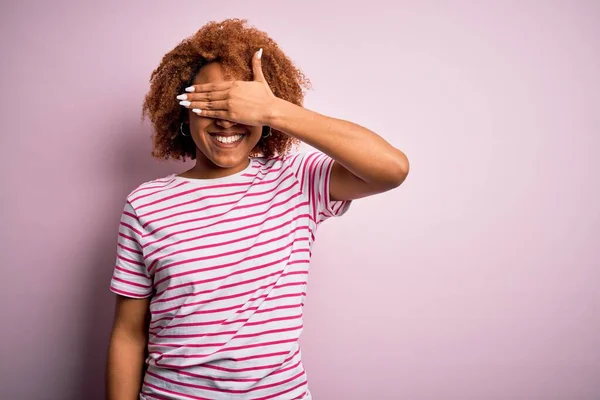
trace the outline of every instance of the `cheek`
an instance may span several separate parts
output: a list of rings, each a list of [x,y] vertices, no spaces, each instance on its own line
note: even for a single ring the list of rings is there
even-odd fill
[[[250,131],[252,136],[255,137],[261,137],[262,133],[262,127],[258,126],[260,127],[250,127]]]
[[[262,134],[262,128],[260,127],[252,127],[249,129],[250,133],[250,140],[253,146],[256,145],[261,138]]]
[[[190,117],[190,127],[193,133],[194,132],[199,133],[205,131],[207,127],[211,124],[211,120],[208,118],[204,118],[194,115]]]

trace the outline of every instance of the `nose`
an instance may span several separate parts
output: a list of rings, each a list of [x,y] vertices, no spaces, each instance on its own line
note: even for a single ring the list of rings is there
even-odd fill
[[[223,128],[227,129],[232,127],[233,126],[237,123],[226,120],[218,119],[216,120],[216,124]]]

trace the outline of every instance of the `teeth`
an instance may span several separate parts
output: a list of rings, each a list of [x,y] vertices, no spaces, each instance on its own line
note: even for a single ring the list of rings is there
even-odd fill
[[[232,143],[237,141],[241,139],[242,137],[242,135],[235,135],[233,136],[227,136],[229,137],[221,136],[215,136],[215,139],[220,142],[225,143]]]

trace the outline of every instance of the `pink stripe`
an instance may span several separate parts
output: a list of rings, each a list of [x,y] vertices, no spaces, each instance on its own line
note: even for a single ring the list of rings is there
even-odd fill
[[[116,264],[114,268],[124,273],[142,277],[146,279],[151,279],[148,277],[144,274],[129,270],[123,268],[117,265]]]
[[[289,165],[291,169],[295,171],[294,175],[298,180],[298,175],[300,168],[302,165],[302,160],[300,160],[300,165],[297,169],[294,165],[300,156],[304,154],[305,153],[295,153],[295,154],[287,156],[285,159]]]
[[[137,222],[138,222],[138,220],[137,215],[131,212],[127,211],[124,209],[122,215],[126,215],[133,219]],[[134,208],[130,205],[132,204],[128,204],[132,209]]]
[[[133,201],[133,197],[140,192],[148,190],[160,189],[156,191],[153,193],[158,193],[163,189],[176,181],[175,178],[166,178],[164,179],[158,179],[146,185],[143,184],[131,193],[128,197],[128,201]],[[150,186],[155,183],[159,184],[155,186]]]
[[[152,394],[142,391],[141,394],[146,397],[149,398],[151,398],[159,400],[169,400],[169,399]]]
[[[193,327],[202,326],[215,325],[219,325],[226,322],[226,319],[222,319],[220,320],[216,320],[203,322],[175,324],[171,325],[170,324],[166,325],[157,325],[151,328],[152,330],[159,329],[165,330],[166,329],[173,329],[181,327]],[[239,319],[241,320],[232,321],[231,324],[241,322],[245,322],[249,319]]]
[[[297,341],[296,337],[291,339],[287,339],[268,342],[255,343],[239,346],[235,346],[217,350],[217,353],[239,350],[243,350],[258,347],[269,346],[288,343],[292,343]],[[203,358],[215,354],[215,352],[204,354],[193,354],[181,355],[163,354],[162,357],[171,359],[180,358],[186,359]],[[148,344],[153,346],[162,347],[195,347],[190,345],[175,345],[167,346],[163,344],[154,343],[149,341]],[[159,365],[157,359],[156,365]]]
[[[140,294],[126,291],[118,289],[111,285],[110,288],[112,291],[127,297],[144,298],[148,297],[152,292],[150,292],[146,294]]]
[[[292,327],[275,329],[267,330],[249,334],[243,334],[234,336],[231,340],[238,339],[247,338],[251,338],[270,334],[288,332],[303,329],[303,325],[302,324]]]
[[[289,320],[298,319],[302,318],[302,313],[298,314],[297,314],[290,316],[282,317],[278,317],[260,321],[249,322],[244,325],[246,326],[255,326],[273,322],[284,321]]]
[[[282,365],[280,364],[269,365],[261,366],[256,366],[244,368],[236,369],[231,369],[223,367],[219,367],[212,365],[208,364],[204,364],[203,367],[211,369],[219,370],[228,372],[247,372],[260,370],[279,367]],[[180,370],[188,367],[175,364],[167,364],[163,363],[160,365],[166,368],[171,368],[175,369]],[[290,353],[287,351],[276,353],[270,353],[269,357],[270,356],[279,355],[284,355]],[[248,359],[253,358],[266,358],[262,355],[253,355],[255,356],[247,357]],[[229,356],[228,359],[235,360],[234,356]]]
[[[151,288],[151,285],[145,285],[134,282],[113,276],[112,279],[116,281],[118,281],[124,283],[128,285],[134,286],[147,289]]]
[[[266,389],[284,385],[285,384],[293,381],[300,377],[304,376],[306,371],[302,370],[301,372],[293,376],[282,381],[276,382],[271,384],[253,387],[254,388],[247,390],[250,391],[262,390]],[[278,393],[276,396],[280,394],[284,394],[300,386],[301,386],[301,384],[299,385],[294,387]],[[275,395],[270,395],[266,397],[263,398],[268,398],[272,399]]]
[[[231,331],[195,334],[171,335],[154,335],[158,338],[178,339],[185,338],[200,338],[217,336],[228,335],[235,335],[229,339],[228,343],[236,339],[256,337],[276,333],[287,332],[302,329],[304,325],[299,325],[294,327],[274,329],[247,334],[236,335],[237,331]],[[203,347],[215,347],[224,345],[225,343],[190,344],[170,343],[154,344],[158,346],[177,347],[190,347],[194,348]]]
[[[245,302],[234,306],[226,307],[218,309],[206,310],[200,310],[183,315],[179,314],[176,315],[171,318],[167,317],[159,318],[152,321],[154,323],[164,320],[185,318],[192,315],[214,314],[215,313],[234,310],[254,301],[265,298],[264,302],[271,301],[283,298],[304,296],[306,295],[305,291],[300,293],[296,293],[277,296],[270,297],[266,298],[269,294],[265,294],[257,297],[256,298],[252,298]],[[256,310],[257,313],[261,311],[256,307],[249,307],[246,309],[236,311],[239,313],[249,310]]]
[[[275,398],[277,396],[285,394],[302,386],[307,384],[307,380],[304,380],[303,382],[293,387],[281,392],[279,392],[273,395],[270,395],[265,397],[255,398],[251,400],[266,400]]]
[[[292,304],[294,305],[289,305],[279,306],[273,307],[269,309],[260,309],[256,308],[256,313],[262,313],[287,309],[302,307],[302,305],[300,304]]]
[[[270,374],[269,376],[273,376],[286,372],[293,370],[297,368],[301,365],[301,361],[300,360],[295,363],[291,365],[288,367],[280,369]]]
[[[315,205],[314,214],[314,220],[318,219],[317,218],[317,212],[322,208],[328,209],[325,197],[329,198],[329,193],[325,194],[327,186],[326,176],[327,176],[326,170],[327,156],[323,155],[318,172],[319,176],[317,189],[317,195],[318,201]]]
[[[121,225],[136,233],[141,237],[143,236],[141,232],[140,231],[136,229],[132,226],[131,225],[121,221],[120,224]],[[134,240],[137,242],[137,240],[133,239]]]
[[[141,251],[125,246],[118,242],[117,245],[119,247],[126,251],[128,251],[135,254],[142,255],[144,254]]]
[[[117,259],[119,259],[132,264],[141,266],[145,268],[145,264],[142,262],[124,257],[122,255],[118,254],[117,255]]]
[[[151,376],[168,383],[176,385],[185,387],[205,390],[214,392],[227,393],[236,393],[240,394],[245,393],[253,389],[247,390],[220,389],[213,387],[207,386],[188,383],[180,382],[171,379],[155,374],[150,371],[145,372]]]
[[[265,301],[272,301],[280,299],[285,298],[297,297],[306,296],[306,293],[304,292],[300,292],[302,293],[295,293],[280,295],[266,298]]]
[[[316,220],[316,215],[318,207],[317,198],[317,194],[320,189],[321,182],[319,173],[316,171],[322,166],[321,162],[320,153],[314,157],[314,158],[310,166],[310,178],[309,189],[310,197],[312,201],[311,206],[313,220]]]
[[[190,395],[170,390],[162,388],[152,384],[145,382],[144,385],[153,388],[153,389],[162,391],[171,394],[188,398],[188,399],[199,400],[211,400],[211,399],[200,397]]]
[[[135,243],[139,246],[141,247],[139,243],[136,238],[133,237],[121,232],[118,232],[118,236],[122,237],[131,241]]]
[[[176,372],[181,375],[189,376],[193,378],[205,379],[213,381],[224,382],[259,382],[261,378],[219,378],[206,375],[196,374],[184,370],[180,370]],[[293,355],[284,360],[282,364],[277,364],[260,366],[250,368],[234,369],[214,366],[214,369],[229,372],[237,373],[254,371],[264,369],[268,369],[280,367],[288,362],[295,357],[299,350]],[[283,368],[272,373],[269,376],[277,375],[294,369],[301,365],[301,361],[299,361],[289,367]]]
[[[299,354],[301,348],[297,348],[297,349],[293,354],[289,355],[289,352],[282,354],[282,352],[270,353],[266,353],[256,354],[251,356],[241,357],[235,357],[231,359],[236,362],[241,362],[246,361],[255,360],[259,358],[269,358],[275,356],[281,355],[288,354],[288,355],[281,364],[285,364],[293,359]]]
[[[219,325],[223,323],[225,325],[232,325],[238,323],[243,323],[247,321],[246,326],[260,325],[272,322],[283,321],[302,317],[302,313],[284,317],[277,317],[260,321],[248,322],[248,318],[241,319],[234,321],[229,321],[222,319],[214,321],[198,322],[192,322],[180,324],[168,325],[158,325],[151,328],[154,329],[163,329],[161,330],[180,328],[193,327],[211,325]],[[295,308],[302,307],[301,303],[290,307],[284,306],[281,307],[290,308]],[[271,309],[263,311],[264,312],[276,311],[280,309],[276,307]]]
[[[204,368],[226,372],[236,373],[257,371],[260,370],[276,368],[281,366],[281,364],[262,365],[250,367],[234,369],[209,364],[205,364],[201,366]],[[238,359],[230,358],[235,361],[239,361],[249,359],[266,358],[279,356],[288,354],[288,351],[284,351],[282,352],[262,354],[256,355],[242,359]]]
[[[201,379],[205,379],[215,381],[221,381],[244,382],[257,382],[261,380],[260,378],[230,378],[232,379],[214,377],[192,373],[183,370],[179,370],[178,374],[197,378]],[[302,363],[299,361],[294,364],[288,367],[278,370],[274,372],[269,375],[270,376],[276,375],[293,369],[298,367]],[[285,360],[282,364],[286,363],[293,358],[293,356]],[[272,368],[281,366],[276,364],[272,366],[266,366]],[[241,370],[233,370],[230,372],[241,372]],[[269,369],[262,367],[261,365],[261,369]],[[294,353],[297,354],[298,352]]]
[[[203,379],[216,382],[260,382],[261,378],[224,378],[213,377],[205,375],[193,374],[183,370],[178,371],[179,376],[180,375],[188,376],[200,379]]]
[[[307,153],[309,154],[305,154],[301,160],[301,162],[300,166],[302,169],[301,176],[300,174],[299,180],[302,192],[305,193],[307,188],[305,186],[305,182],[312,182],[311,176],[309,175],[306,179],[307,174],[310,174],[310,170],[309,168],[307,173],[307,168],[309,164],[309,162],[315,155],[315,153]]]

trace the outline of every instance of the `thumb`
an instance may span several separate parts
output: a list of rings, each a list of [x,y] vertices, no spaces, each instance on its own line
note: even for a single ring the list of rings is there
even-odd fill
[[[263,51],[262,47],[261,49],[256,52],[253,57],[252,64],[254,79],[256,81],[262,82],[266,82],[266,80],[263,74],[262,70],[261,59]]]

